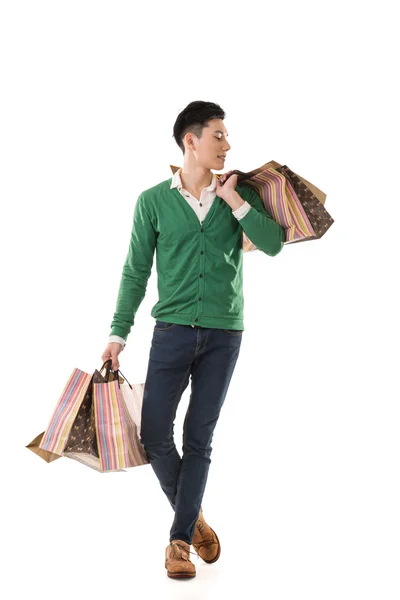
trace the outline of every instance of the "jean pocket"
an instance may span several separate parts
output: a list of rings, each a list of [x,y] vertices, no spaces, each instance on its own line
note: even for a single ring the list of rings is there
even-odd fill
[[[156,320],[156,323],[154,327],[154,331],[168,331],[172,329],[178,325],[175,323],[165,322],[160,320]]]
[[[244,330],[225,329],[224,330],[223,328],[223,332],[228,334],[231,335],[240,335],[242,334]]]

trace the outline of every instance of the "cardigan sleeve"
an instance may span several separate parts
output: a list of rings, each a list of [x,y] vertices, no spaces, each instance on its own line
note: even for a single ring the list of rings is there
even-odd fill
[[[111,325],[110,335],[115,335],[121,337],[126,341],[128,335],[134,323],[135,315],[145,295],[148,281],[151,273],[156,245],[157,235],[149,215],[144,205],[144,199],[142,193],[138,199],[134,211],[133,224],[128,252],[123,266],[121,279],[116,304],[116,308]]]
[[[282,249],[286,240],[286,236],[284,228],[274,220],[266,209],[263,201],[253,188],[246,186],[245,199],[251,206],[250,210],[238,221],[241,226],[252,243],[261,251],[270,256],[276,256]]]

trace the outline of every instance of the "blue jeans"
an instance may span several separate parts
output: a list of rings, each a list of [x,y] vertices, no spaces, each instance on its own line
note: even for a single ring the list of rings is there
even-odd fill
[[[175,513],[169,540],[178,539],[191,543],[205,488],[211,459],[213,433],[220,413],[239,354],[243,331],[174,324],[157,320],[154,329],[144,390],[141,418],[141,439],[150,463]],[[174,442],[173,431],[177,408],[182,395],[188,384],[191,375],[191,393],[183,429],[183,454],[181,459]]]

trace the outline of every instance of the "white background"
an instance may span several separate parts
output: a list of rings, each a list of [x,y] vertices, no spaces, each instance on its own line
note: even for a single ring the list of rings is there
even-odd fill
[[[243,2],[124,2],[54,1],[14,2],[0,4],[1,100],[2,407],[3,435],[2,529],[4,597],[47,600],[72,598],[250,598],[326,600],[399,599],[399,498],[398,287],[399,160],[398,29],[391,2]],[[191,555],[197,569],[196,579],[182,582],[168,579],[163,561],[174,514],[149,464],[123,473],[101,474],[67,458],[48,464],[24,447],[45,428],[73,367],[90,372],[101,367],[130,236],[134,206],[140,192],[172,176],[170,165],[182,166],[182,154],[171,135],[177,114],[192,100],[216,101],[225,110],[231,148],[224,170],[251,170],[272,159],[287,165],[327,193],[326,208],[336,221],[321,240],[287,246],[274,259],[258,251],[244,254],[245,330],[239,359],[215,433],[211,466],[203,503],[205,517],[221,539],[222,555],[212,566]],[[157,299],[155,266],[121,360],[121,370],[131,383],[144,382],[154,322],[150,312]],[[181,454],[181,430],[191,387],[182,396],[175,427],[176,443]]]

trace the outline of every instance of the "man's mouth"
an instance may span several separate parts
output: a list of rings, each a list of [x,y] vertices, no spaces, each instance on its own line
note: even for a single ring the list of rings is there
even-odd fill
[[[225,156],[219,156],[217,157],[225,161]]]

